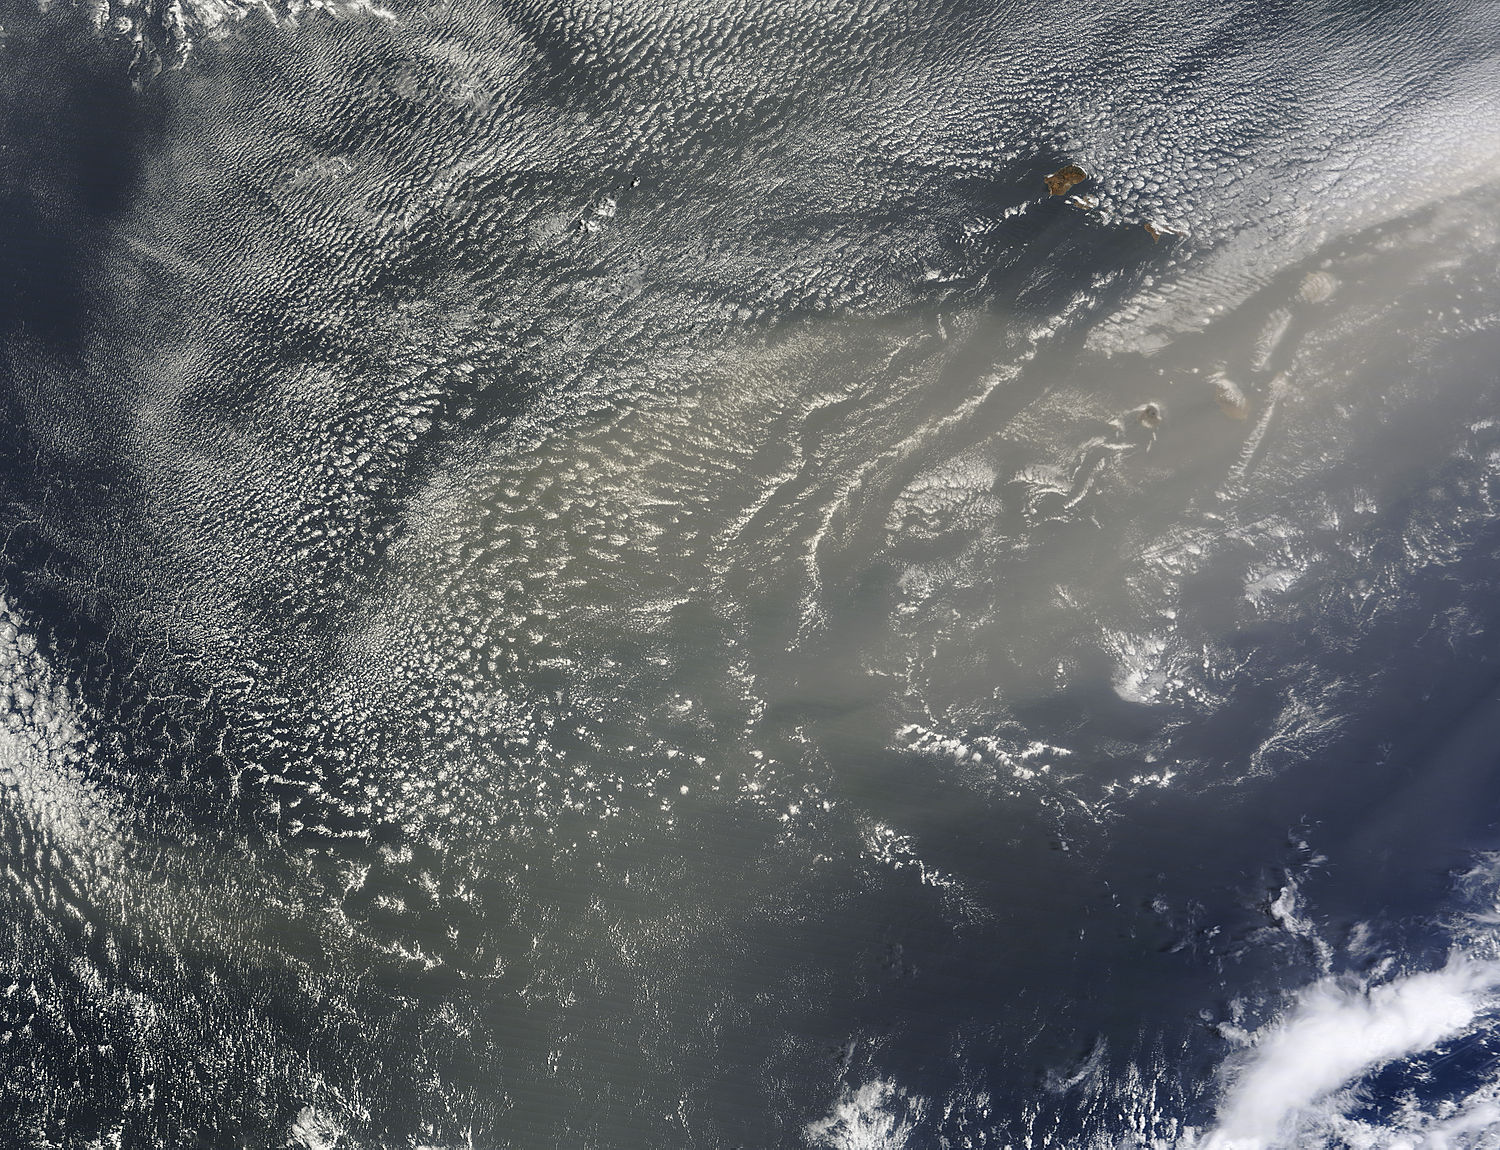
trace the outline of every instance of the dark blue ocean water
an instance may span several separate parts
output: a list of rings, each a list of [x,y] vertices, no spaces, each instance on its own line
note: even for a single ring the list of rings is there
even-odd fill
[[[943,3],[220,4],[7,7],[0,47],[0,1147],[1104,1148],[1473,1147],[1500,1145],[1497,566],[1500,549],[1499,11],[1491,4],[1161,6]],[[1072,163],[1086,178],[1055,197],[1043,179]]]

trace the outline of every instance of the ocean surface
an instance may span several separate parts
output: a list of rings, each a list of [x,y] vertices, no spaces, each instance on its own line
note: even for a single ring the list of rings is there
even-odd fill
[[[1490,0],[1141,2],[1034,0],[7,0],[0,26],[0,1149],[477,1150],[1457,1150],[1500,1147],[1500,5]]]

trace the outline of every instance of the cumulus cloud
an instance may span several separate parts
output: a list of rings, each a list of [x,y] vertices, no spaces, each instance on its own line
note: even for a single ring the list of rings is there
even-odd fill
[[[1328,977],[1305,989],[1287,1015],[1261,1033],[1234,1072],[1219,1111],[1217,1125],[1204,1144],[1207,1150],[1262,1150],[1294,1143],[1297,1118],[1328,1095],[1390,1061],[1425,1051],[1468,1030],[1489,1006],[1492,992],[1500,985],[1500,964],[1460,957],[1440,969],[1408,975],[1374,987],[1350,986]]]
[[[912,1137],[927,1108],[926,1100],[907,1093],[904,1089],[887,1080],[873,1080],[854,1090],[845,1090],[830,1116],[805,1127],[804,1136],[809,1145],[827,1150],[902,1150],[912,1144]]]

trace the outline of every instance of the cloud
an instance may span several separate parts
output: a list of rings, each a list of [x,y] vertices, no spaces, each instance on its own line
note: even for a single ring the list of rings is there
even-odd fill
[[[1389,1062],[1430,1049],[1445,1040],[1464,1033],[1488,1007],[1491,993],[1500,985],[1500,963],[1457,957],[1439,970],[1416,973],[1374,987],[1352,986],[1327,977],[1303,990],[1291,1012],[1258,1035],[1253,1046],[1232,1073],[1215,1128],[1206,1141],[1204,1150],[1262,1150],[1287,1144],[1297,1117],[1325,1096]]]
[[[873,1080],[854,1090],[845,1090],[829,1118],[808,1125],[804,1130],[804,1136],[809,1145],[827,1150],[904,1150],[910,1143],[916,1127],[925,1114],[928,1105],[924,1099],[911,1095],[891,1081]]]

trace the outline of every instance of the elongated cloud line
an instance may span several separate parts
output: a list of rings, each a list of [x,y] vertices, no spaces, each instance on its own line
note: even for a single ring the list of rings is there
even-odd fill
[[[1500,964],[1459,957],[1438,970],[1410,975],[1373,988],[1351,988],[1326,978],[1305,989],[1289,1015],[1262,1034],[1234,1077],[1219,1112],[1217,1126],[1205,1143],[1206,1150],[1262,1150],[1286,1144],[1294,1117],[1334,1090],[1395,1059],[1424,1051],[1467,1030],[1488,1004],[1490,995],[1500,983]]]

